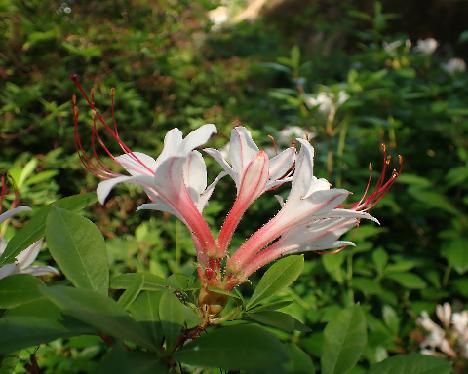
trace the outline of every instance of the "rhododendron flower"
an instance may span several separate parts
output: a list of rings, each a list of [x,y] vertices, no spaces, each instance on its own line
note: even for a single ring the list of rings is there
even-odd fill
[[[468,311],[464,311],[457,313],[452,313],[452,309],[449,303],[436,306],[436,314],[442,325],[435,322],[431,319],[426,311],[422,312],[416,323],[425,330],[425,337],[420,343],[421,353],[428,355],[443,355],[454,358],[459,357],[468,358]]]
[[[237,197],[221,229],[218,240],[219,253],[221,257],[224,255],[234,232],[243,215],[250,205],[263,193],[268,190],[276,188],[293,179],[288,175],[292,169],[294,161],[295,151],[293,147],[288,148],[270,160],[265,151],[260,151],[253,140],[250,132],[243,127],[236,127],[231,133],[228,156],[226,160],[220,151],[210,148],[204,150],[217,161],[227,174],[231,176],[235,183],[237,188]]]
[[[53,275],[57,275],[59,274],[58,270],[50,266],[32,266],[39,253],[43,241],[38,241],[25,248],[17,257],[15,262],[0,267],[0,279],[16,274],[30,274],[36,276]],[[0,224],[14,215],[26,211],[30,211],[31,208],[24,206],[19,206],[9,210],[0,215]],[[0,255],[2,255],[7,246],[7,241],[0,236]]]
[[[185,223],[191,232],[197,252],[198,262],[198,273],[203,285],[203,290],[200,294],[200,303],[210,304],[206,299],[209,295],[208,285],[214,286],[228,290],[245,281],[250,275],[263,266],[281,257],[289,254],[309,251],[337,250],[353,243],[339,240],[340,236],[358,224],[361,219],[377,220],[367,212],[380,200],[400,173],[394,170],[390,178],[386,180],[386,170],[390,160],[384,151],[384,160],[381,174],[373,191],[369,193],[371,178],[361,200],[346,207],[342,204],[349,194],[347,190],[331,188],[331,184],[325,179],[314,177],[314,149],[306,139],[296,138],[301,150],[297,153],[294,147],[290,147],[271,158],[255,144],[249,131],[242,126],[232,129],[228,154],[208,147],[205,151],[217,161],[223,170],[208,188],[206,168],[202,155],[195,148],[203,145],[216,130],[214,125],[206,125],[190,133],[184,138],[178,129],[171,130],[166,136],[162,153],[155,159],[141,153],[133,152],[120,138],[114,116],[114,99],[112,107],[113,127],[109,126],[104,119],[95,109],[93,100],[86,93],[75,76],[73,80],[94,112],[91,141],[94,159],[87,156],[78,133],[78,115],[74,98],[75,140],[83,163],[93,173],[106,180],[100,183],[98,190],[99,199],[102,203],[113,186],[124,181],[140,185],[152,202],[139,208],[158,209],[173,213]],[[281,208],[271,220],[260,228],[243,244],[228,255],[229,242],[245,212],[259,196],[290,182],[292,183],[289,195],[284,203],[280,197]],[[215,240],[202,214],[203,208],[207,203],[218,180],[226,174],[232,178],[236,186],[236,198]],[[102,127],[118,144],[125,153],[121,156],[114,156],[106,146],[97,129],[96,119]],[[127,170],[130,175],[123,175],[106,168],[96,152],[97,143],[115,163]]]

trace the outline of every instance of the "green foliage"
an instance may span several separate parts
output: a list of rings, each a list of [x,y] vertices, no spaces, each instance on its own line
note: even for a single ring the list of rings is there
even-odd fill
[[[0,233],[9,242],[0,257],[0,266],[13,263],[24,248],[45,237],[44,248],[37,263],[57,266],[62,274],[54,279],[17,275],[0,280],[0,372],[23,373],[33,354],[43,372],[217,372],[217,368],[250,372],[323,373],[367,372],[374,373],[462,373],[468,366],[466,359],[457,356],[453,364],[440,358],[418,355],[423,332],[414,321],[424,309],[432,316],[436,305],[448,301],[455,310],[466,310],[468,294],[467,209],[468,156],[466,137],[468,118],[468,72],[448,73],[444,65],[468,39],[467,30],[461,33],[456,44],[442,43],[431,56],[414,50],[416,34],[405,35],[393,21],[400,15],[386,13],[387,2],[312,2],[255,20],[212,29],[206,13],[218,5],[218,1],[148,1],[80,2],[6,1],[0,2],[0,113],[1,169],[20,196],[20,203],[34,208],[30,218],[14,218]],[[385,143],[393,158],[388,167],[398,167],[395,155],[401,153],[405,160],[402,176],[371,212],[382,224],[364,223],[345,238],[357,244],[335,254],[290,256],[257,273],[251,282],[228,292],[213,288],[208,291],[226,297],[226,305],[207,331],[198,330],[205,316],[198,306],[199,283],[196,278],[195,250],[189,233],[177,219],[164,214],[134,210],[147,199],[134,185],[125,194],[111,195],[104,208],[94,204],[97,179],[81,170],[75,148],[69,97],[76,92],[67,76],[77,72],[87,91],[94,87],[97,110],[111,123],[111,87],[116,89],[116,115],[122,139],[135,150],[158,156],[166,130],[176,127],[188,131],[210,121],[219,129],[210,146],[221,146],[233,125],[247,124],[262,147],[272,148],[265,134],[272,134],[280,147],[287,146],[298,134],[282,140],[281,130],[292,125],[307,131],[316,151],[314,173],[354,193],[349,202],[360,200],[369,176],[368,162],[373,163],[371,190],[380,169],[379,143]],[[271,194],[263,196],[247,211],[231,244],[236,248],[279,209]],[[212,227],[219,226],[230,207],[234,187],[222,179],[204,215]],[[79,113],[78,133],[90,156],[92,113],[78,97]],[[320,94],[333,98],[334,112],[324,111],[317,99]],[[118,155],[122,150],[98,128],[111,153]],[[16,197],[10,192],[1,203],[7,210]],[[97,149],[98,156],[109,167],[106,151]],[[233,17],[243,1],[228,6]],[[210,181],[217,170],[208,160]],[[348,96],[340,105],[340,93]]]

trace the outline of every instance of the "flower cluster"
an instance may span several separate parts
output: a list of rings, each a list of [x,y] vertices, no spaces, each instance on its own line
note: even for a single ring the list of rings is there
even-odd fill
[[[42,239],[30,245],[21,252],[17,257],[15,262],[0,267],[0,279],[2,279],[15,274],[30,274],[36,276],[55,275],[59,274],[58,270],[50,266],[32,266],[32,265],[39,253],[42,243]],[[17,195],[10,209],[2,213],[2,204],[7,191],[5,179],[2,175],[1,180],[0,207],[0,224],[6,224],[6,221],[15,215],[22,212],[32,210],[27,206],[17,206],[18,202],[18,197]],[[8,243],[0,233],[0,255],[3,255]]]
[[[94,156],[87,156],[78,131],[78,113],[75,97],[73,103],[75,123],[76,144],[82,160],[87,169],[103,179],[97,190],[99,201],[103,203],[114,186],[122,182],[137,184],[145,191],[151,203],[142,205],[137,209],[150,209],[169,212],[179,218],[190,231],[197,251],[198,273],[203,285],[210,285],[228,290],[243,282],[258,269],[279,258],[290,254],[309,251],[337,250],[354,243],[339,240],[340,236],[357,225],[362,218],[377,221],[367,211],[379,201],[398,176],[398,172],[394,170],[390,178],[386,180],[386,169],[390,159],[384,154],[383,170],[374,190],[369,193],[370,179],[364,197],[357,203],[347,207],[342,205],[350,193],[343,189],[332,188],[328,180],[314,176],[314,149],[308,141],[302,138],[296,138],[299,150],[292,146],[271,157],[256,145],[250,132],[245,127],[237,127],[232,130],[229,145],[223,152],[212,148],[205,148],[204,153],[212,157],[224,170],[208,185],[207,170],[202,153],[196,149],[203,146],[216,131],[214,124],[205,125],[185,136],[176,128],[166,134],[162,153],[155,159],[145,154],[132,151],[122,141],[119,135],[112,106],[112,126],[96,111],[92,95],[87,94],[75,75],[72,79],[94,113],[91,143]],[[239,248],[231,250],[230,243],[238,225],[247,209],[264,193],[275,190],[286,183],[292,185],[286,201],[279,197],[281,207],[273,218],[255,232]],[[235,200],[217,236],[214,236],[202,214],[218,181],[227,175],[234,181],[236,188]],[[120,167],[126,170],[128,174],[119,174],[108,169],[98,156],[97,145]],[[99,132],[98,126],[116,141],[123,151],[122,155],[114,156],[104,142]]]
[[[426,311],[422,312],[420,317],[417,320],[417,324],[424,329],[426,333],[425,338],[420,342],[421,353],[429,355],[445,355],[452,358],[459,357],[468,359],[468,311],[464,311],[459,313],[452,313],[451,307],[449,303],[436,306],[436,314],[442,325],[438,324],[431,319]]]

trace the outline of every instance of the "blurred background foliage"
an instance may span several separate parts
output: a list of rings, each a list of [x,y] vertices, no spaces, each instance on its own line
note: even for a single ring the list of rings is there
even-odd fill
[[[271,134],[279,146],[286,146],[296,137],[306,133],[316,149],[316,174],[355,193],[354,201],[362,195],[368,180],[370,161],[378,171],[381,163],[380,143],[386,143],[392,166],[398,167],[397,154],[404,155],[404,172],[392,190],[373,211],[382,226],[366,223],[348,235],[358,246],[327,257],[307,254],[306,271],[284,297],[295,301],[286,309],[312,328],[313,332],[287,335],[317,361],[320,354],[323,327],[342,307],[358,301],[366,307],[370,337],[368,352],[361,368],[395,353],[417,351],[421,336],[414,319],[423,311],[433,312],[436,304],[448,301],[457,311],[466,308],[468,289],[467,187],[468,183],[468,78],[462,58],[468,56],[467,3],[463,1],[291,1],[223,1],[142,0],[84,1],[0,0],[0,170],[9,173],[25,204],[36,206],[49,203],[62,196],[94,190],[98,181],[81,167],[75,149],[69,97],[76,91],[68,76],[76,72],[87,89],[95,88],[97,108],[110,118],[111,88],[116,89],[116,114],[122,139],[133,149],[157,156],[166,131],[175,127],[187,131],[205,123],[215,123],[219,129],[211,145],[221,147],[228,139],[231,127],[242,124],[250,127],[257,142],[273,153],[275,144],[266,136]],[[114,273],[148,270],[159,275],[193,272],[194,250],[187,230],[172,217],[158,213],[134,212],[145,199],[139,189],[122,190],[113,194],[104,207],[96,206],[88,212],[106,236]],[[98,341],[77,338],[40,347],[38,354],[40,364],[53,373],[89,371],[102,350]],[[272,195],[257,202],[243,220],[233,246],[240,243],[279,209]],[[222,181],[205,213],[213,227],[219,227],[235,192],[228,180]],[[79,98],[80,130],[85,146],[89,146],[91,117],[83,99]],[[462,371],[467,362],[459,357],[455,367]],[[218,169],[209,161],[212,179]],[[249,283],[243,292],[252,292]],[[110,147],[118,153],[117,143]]]

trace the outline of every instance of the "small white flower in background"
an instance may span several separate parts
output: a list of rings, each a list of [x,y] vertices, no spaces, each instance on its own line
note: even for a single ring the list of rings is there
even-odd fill
[[[417,325],[423,328],[427,333],[423,341],[420,343],[421,353],[428,355],[445,355],[449,357],[461,357],[468,358],[468,311],[464,311],[459,313],[452,313],[451,307],[449,303],[436,306],[436,314],[438,318],[442,323],[442,326],[433,321],[429,316],[427,312],[422,312],[420,317],[416,321]]]
[[[338,109],[341,105],[349,99],[349,95],[343,91],[339,91],[337,94],[322,92],[316,95],[307,95],[305,101],[307,105],[311,108],[318,107],[319,111],[325,114],[327,114],[334,110]]]
[[[439,44],[434,38],[428,38],[424,39],[417,40],[417,44],[414,50],[419,53],[426,55],[432,55],[435,51],[437,48]]]
[[[39,253],[43,241],[41,240],[32,244],[22,251],[17,257],[15,263],[8,264],[0,267],[0,279],[2,279],[15,274],[30,274],[36,276],[53,275],[57,275],[59,274],[58,270],[50,266],[32,266]],[[9,210],[0,215],[0,223],[8,219],[15,214],[25,211],[30,211],[31,208],[24,206],[20,206]],[[2,255],[7,246],[7,242],[0,236],[0,255]]]
[[[227,7],[225,6],[220,6],[208,12],[208,17],[213,24],[213,29],[217,29],[219,28],[228,21],[229,17],[229,12]]]
[[[464,60],[460,58],[450,58],[447,62],[447,63],[442,64],[442,68],[448,73],[452,75],[465,72],[466,68],[466,64]]]
[[[292,140],[293,141],[295,138],[299,138],[310,139],[314,137],[313,133],[297,126],[289,126],[278,132],[278,136],[276,139],[279,145],[290,145]]]

